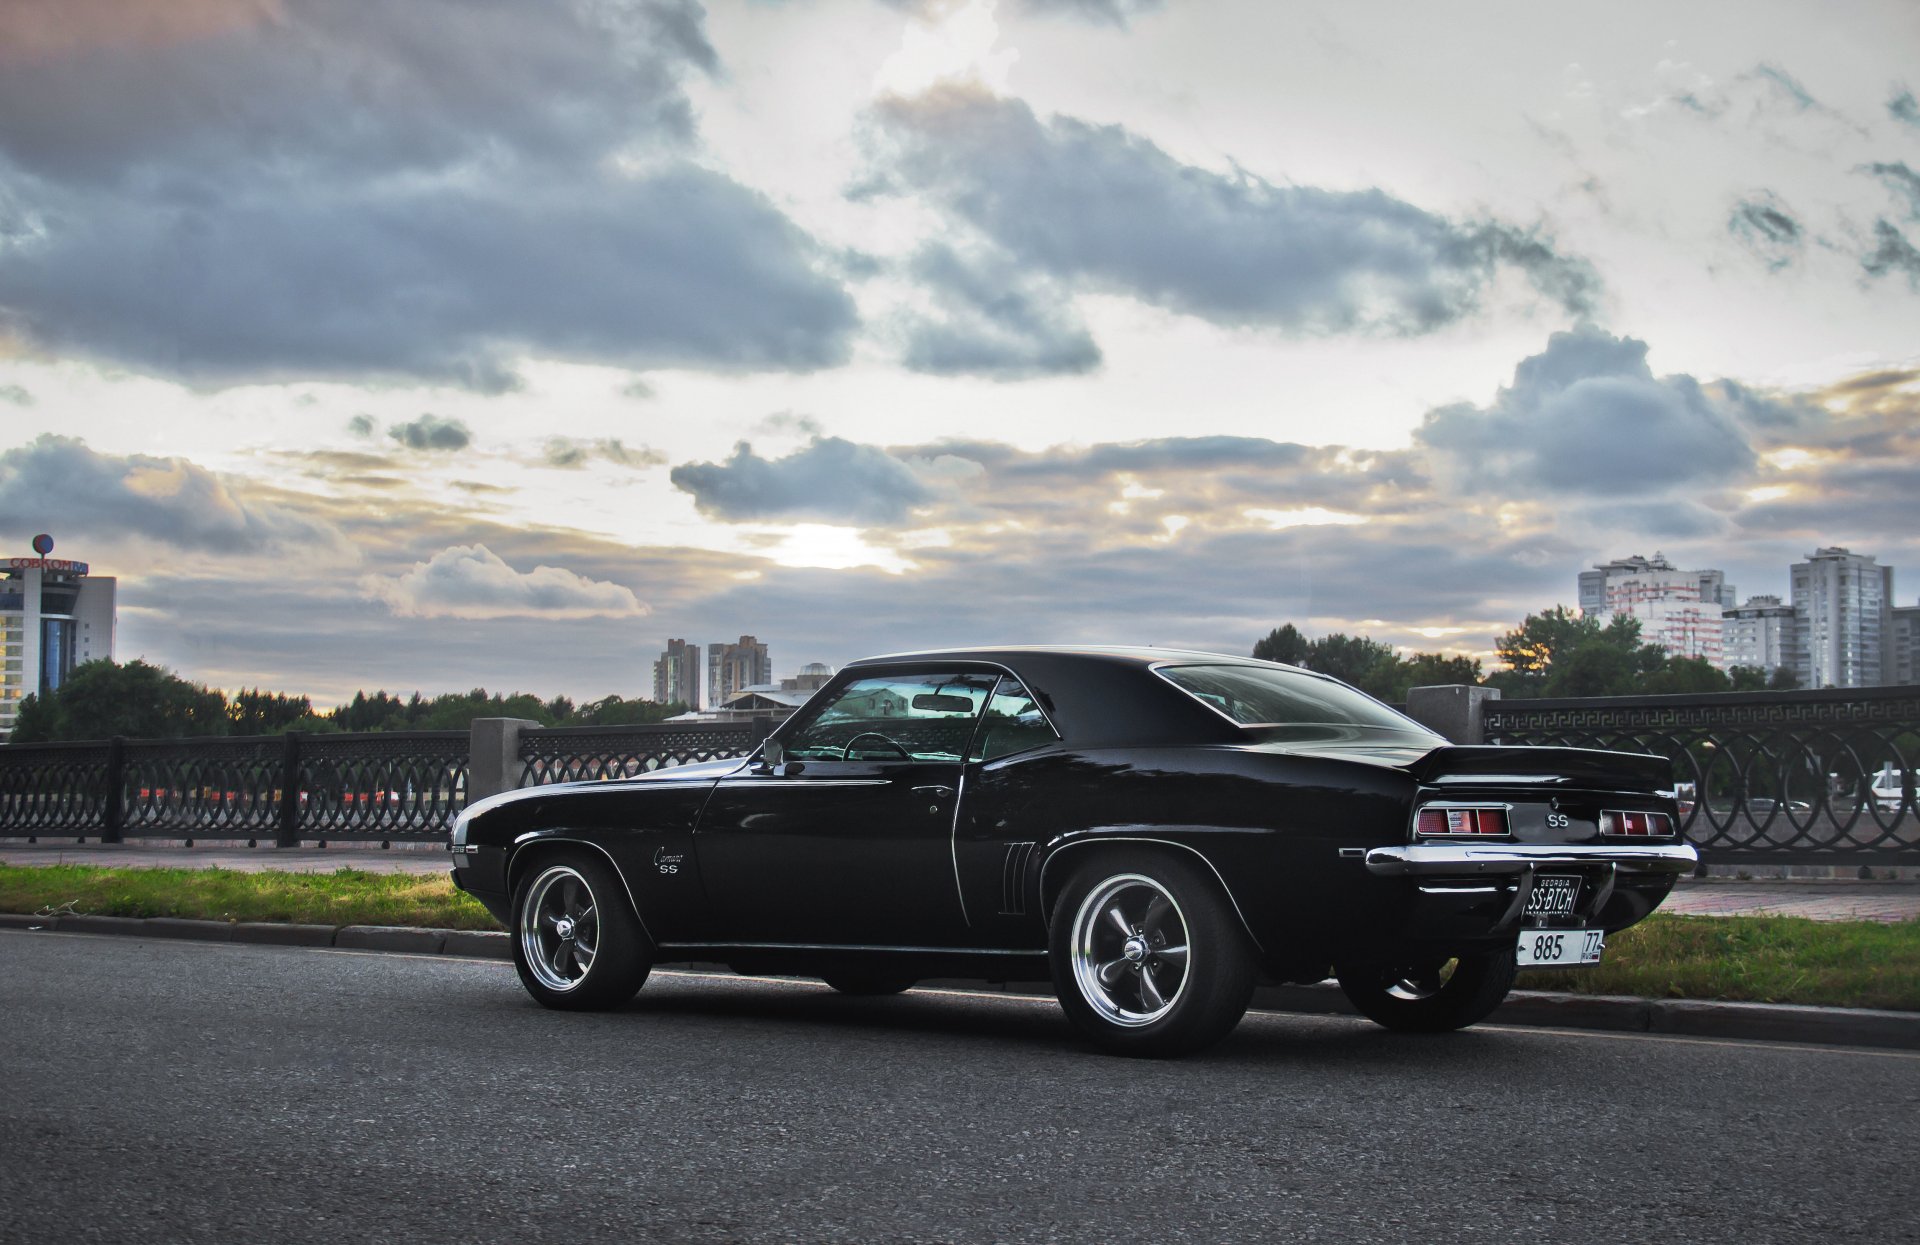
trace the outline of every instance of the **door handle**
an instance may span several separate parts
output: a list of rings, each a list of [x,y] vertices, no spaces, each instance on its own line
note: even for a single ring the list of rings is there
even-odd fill
[[[915,794],[926,794],[938,798],[945,798],[953,795],[955,790],[953,787],[944,785],[925,785],[912,788]]]

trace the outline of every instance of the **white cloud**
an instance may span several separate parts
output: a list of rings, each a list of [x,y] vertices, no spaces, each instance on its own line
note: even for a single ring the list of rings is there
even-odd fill
[[[364,577],[360,583],[365,594],[387,603],[394,613],[404,617],[490,619],[529,617],[566,618],[612,618],[641,616],[651,612],[628,587],[587,578],[564,568],[541,565],[528,572],[517,571],[482,544],[449,547],[396,578]]]

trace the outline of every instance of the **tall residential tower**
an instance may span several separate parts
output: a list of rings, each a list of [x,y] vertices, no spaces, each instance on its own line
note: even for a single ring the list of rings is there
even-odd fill
[[[90,575],[87,563],[50,558],[52,539],[35,537],[36,556],[0,560],[0,648],[0,735],[11,734],[22,700],[29,695],[44,695],[59,688],[77,664],[114,656],[116,579]]]

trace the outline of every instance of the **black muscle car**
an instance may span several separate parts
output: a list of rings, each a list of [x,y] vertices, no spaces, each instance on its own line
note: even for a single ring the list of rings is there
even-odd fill
[[[1678,837],[1669,762],[1649,756],[1560,748],[1457,746],[1339,681],[1278,663],[1158,649],[1031,647],[924,652],[850,664],[747,758],[664,769],[633,778],[528,788],[474,803],[451,832],[455,880],[509,926],[520,979],[536,1000],[553,1008],[610,1008],[629,1000],[656,962],[721,961],[744,973],[809,974],[847,993],[894,993],[930,977],[1052,982],[1068,1017],[1098,1045],[1135,1055],[1187,1053],[1223,1037],[1241,1018],[1256,983],[1337,980],[1360,1012],[1393,1029],[1439,1031],[1476,1023],[1498,1006],[1520,967],[1595,963],[1608,935],[1648,916],[1697,857]]]

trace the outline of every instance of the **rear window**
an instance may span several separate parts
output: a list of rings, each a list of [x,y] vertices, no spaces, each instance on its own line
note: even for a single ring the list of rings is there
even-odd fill
[[[1176,686],[1236,722],[1247,725],[1334,724],[1369,726],[1426,733],[1426,728],[1343,683],[1267,667],[1208,664],[1158,666],[1154,671]]]

